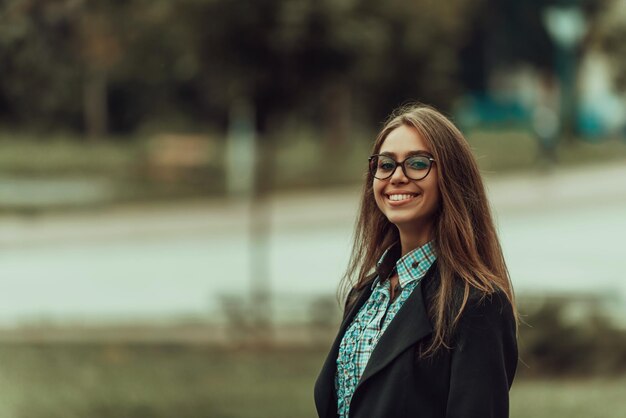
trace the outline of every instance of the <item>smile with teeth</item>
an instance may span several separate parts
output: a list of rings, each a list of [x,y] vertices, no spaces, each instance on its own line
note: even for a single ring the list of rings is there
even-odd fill
[[[392,201],[402,201],[411,199],[417,196],[417,194],[389,194],[391,195],[387,195],[388,199]]]

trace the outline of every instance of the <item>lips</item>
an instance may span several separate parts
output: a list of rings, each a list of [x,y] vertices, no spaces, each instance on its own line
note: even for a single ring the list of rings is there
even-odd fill
[[[407,200],[417,196],[417,194],[415,193],[395,193],[393,194],[387,194],[387,198],[392,201],[398,201]]]
[[[389,204],[393,206],[401,205],[412,201],[420,195],[419,193],[404,193],[406,192],[400,193],[395,192],[391,193],[385,194],[386,199]]]

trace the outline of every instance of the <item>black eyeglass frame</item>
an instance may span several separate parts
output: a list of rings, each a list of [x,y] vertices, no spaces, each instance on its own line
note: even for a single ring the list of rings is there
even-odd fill
[[[432,169],[433,164],[437,161],[430,156],[417,154],[418,155],[412,155],[408,157],[404,160],[400,162],[396,161],[388,155],[382,154],[375,154],[368,157],[369,168],[370,174],[375,178],[381,180],[385,180],[393,176],[398,166],[400,166],[402,170],[404,175],[409,179],[417,181],[426,178]],[[425,175],[419,178],[413,178],[407,174],[407,170],[405,166],[405,162],[414,157],[422,157],[427,158],[430,163],[427,170]],[[372,162],[375,158],[379,158],[384,157],[394,162],[395,165],[388,176],[384,177],[378,177],[375,175],[375,171],[372,166]]]

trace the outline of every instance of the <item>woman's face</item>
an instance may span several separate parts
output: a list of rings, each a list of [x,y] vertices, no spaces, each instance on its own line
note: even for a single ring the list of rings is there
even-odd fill
[[[420,180],[413,180],[406,177],[401,166],[397,166],[391,177],[381,180],[374,178],[373,183],[373,191],[377,205],[385,216],[402,231],[424,232],[430,233],[434,220],[434,216],[440,203],[440,194],[438,184],[438,175],[437,164],[433,163],[430,171],[426,177]],[[377,154],[387,154],[397,162],[401,162],[414,153],[433,155],[428,145],[415,128],[403,125],[390,132]]]

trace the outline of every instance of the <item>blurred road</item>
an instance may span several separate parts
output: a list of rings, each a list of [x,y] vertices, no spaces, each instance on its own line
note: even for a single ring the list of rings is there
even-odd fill
[[[101,209],[95,212],[56,214],[35,217],[3,216],[0,220],[0,293],[10,295],[0,307],[0,323],[11,324],[27,321],[56,320],[124,320],[166,318],[188,315],[206,316],[217,309],[219,295],[246,294],[253,274],[257,274],[251,264],[249,230],[251,209],[245,201],[223,200],[180,204]],[[612,296],[616,306],[623,308],[626,300],[625,260],[623,238],[626,234],[626,163],[607,166],[556,170],[549,173],[488,178],[487,184],[514,284],[519,293],[572,292]],[[324,191],[281,193],[267,200],[271,232],[266,245],[272,289],[281,298],[286,295],[313,297],[333,293],[347,262],[353,225],[360,191],[357,187]]]

